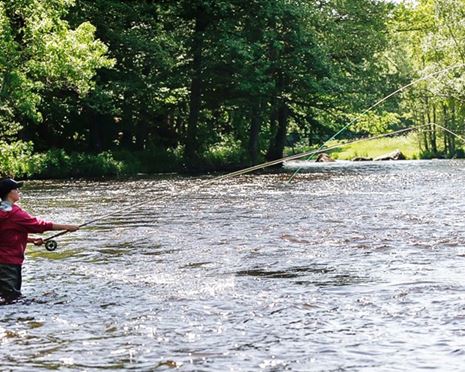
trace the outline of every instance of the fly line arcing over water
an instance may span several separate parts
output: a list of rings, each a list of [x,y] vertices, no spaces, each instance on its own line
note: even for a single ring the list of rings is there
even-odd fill
[[[196,185],[177,192],[176,196],[180,196],[186,193],[197,191],[204,187],[229,178],[242,175],[290,161],[305,158],[310,159],[314,156],[323,152],[347,146],[353,144],[377,139],[417,130],[422,130],[426,127],[436,126],[453,135],[465,143],[465,139],[456,133],[440,125],[433,123],[424,124],[419,126],[414,126],[375,136],[355,140],[326,147],[327,142],[335,139],[352,125],[356,123],[358,119],[353,119],[330,138],[323,143],[318,149],[300,153],[267,162],[215,177],[204,181]],[[361,115],[366,114],[390,98],[399,93],[418,83],[432,78],[457,68],[465,66],[465,63],[460,63],[426,75],[411,82],[394,91],[376,102],[361,113]],[[71,231],[63,231],[44,239],[46,249],[52,251],[57,248],[57,244],[54,238],[64,235]],[[120,208],[92,220],[80,224],[79,227],[83,227],[104,219],[121,213]],[[145,201],[132,205],[131,210],[149,204]],[[299,167],[291,176],[288,181],[290,183],[301,169]],[[172,194],[166,197],[166,199],[171,198]]]
[[[375,108],[383,103],[390,98],[398,94],[422,81],[428,80],[432,78],[457,68],[465,66],[465,63],[460,63],[434,72],[420,78],[416,79],[409,83],[396,90],[374,103],[373,105],[362,111],[361,116],[371,111]],[[328,142],[335,139],[342,133],[359,120],[356,118],[352,120],[330,138],[321,145],[318,150],[323,149]],[[290,183],[301,169],[302,168],[298,168],[291,176],[288,181]],[[459,138],[461,137],[448,130],[445,130]],[[310,160],[311,156],[307,158]],[[439,127],[441,126],[434,124]]]
[[[437,124],[432,123],[406,128],[396,131],[372,137],[360,139],[353,141],[329,147],[325,147],[327,143],[337,138],[342,133],[357,122],[357,118],[352,120],[325,142],[316,150],[301,153],[249,167],[241,170],[217,177],[206,182],[205,185],[207,185],[220,180],[248,173],[268,167],[280,164],[289,161],[304,158],[310,159],[315,155],[322,153],[322,152],[338,148],[359,142],[372,140],[394,135],[433,125],[441,128],[465,142],[464,138],[453,132]],[[443,74],[460,67],[464,67],[465,63],[459,63],[428,74],[422,77],[418,78],[394,91],[376,102],[361,113],[361,115],[365,114],[371,111],[375,108],[383,103],[390,98],[417,84],[422,81],[428,80],[439,75]],[[298,168],[292,175],[288,181],[291,182],[301,168]]]
[[[465,143],[465,138],[450,130],[438,124],[431,123],[405,128],[392,132],[342,143],[331,146],[294,155],[272,161],[247,168],[209,179],[191,187],[189,187],[176,193],[176,197],[179,197],[185,194],[197,191],[204,187],[225,179],[241,175],[282,163],[289,161],[300,159],[304,157],[311,157],[326,151],[340,148],[354,144],[397,135],[417,130],[422,130],[426,127],[436,126],[455,136]],[[52,251],[56,250],[57,244],[54,239],[70,232],[71,231],[63,231],[44,239],[47,250]],[[120,209],[108,213],[92,220],[80,224],[79,227],[83,227],[107,218],[121,213]],[[132,205],[131,210],[149,204],[145,201]],[[172,198],[172,193],[164,198],[158,199],[159,202]]]

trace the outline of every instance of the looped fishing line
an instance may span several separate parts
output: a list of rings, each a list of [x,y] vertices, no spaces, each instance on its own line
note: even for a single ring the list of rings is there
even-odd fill
[[[363,111],[362,110],[361,116],[369,112],[393,96],[422,81],[427,80],[431,78],[456,68],[465,66],[465,63],[460,63],[443,69],[427,75],[421,78],[415,80],[409,83],[394,91],[388,95],[376,102],[371,106]],[[336,138],[351,126],[357,122],[357,118],[355,118],[346,125],[330,138],[323,143],[319,148],[319,150],[323,149],[327,143]],[[301,168],[298,168],[291,176],[288,181],[290,184],[299,171],[300,173]],[[311,160],[310,156],[307,160]]]
[[[290,161],[300,159],[306,157],[308,161],[314,156],[323,152],[357,143],[381,138],[411,131],[427,125],[434,125],[441,128],[465,142],[465,139],[452,131],[437,124],[431,123],[420,126],[406,128],[396,131],[372,137],[360,139],[349,142],[328,147],[325,146],[329,141],[333,140],[355,123],[358,119],[354,119],[327,140],[316,150],[309,151],[285,157],[253,166],[213,178],[192,187],[187,188],[178,192],[177,196],[191,192],[225,179],[241,175]],[[420,82],[431,78],[456,68],[465,66],[465,63],[461,63],[443,69],[427,75],[411,82],[394,91],[388,95],[384,97],[362,112],[362,115],[367,113],[391,97]],[[55,238],[69,233],[71,231],[65,230],[49,237],[44,240],[47,249],[51,251],[57,249],[57,244]],[[79,227],[83,227],[117,214],[122,213],[119,209],[94,219],[80,224]],[[301,166],[289,177],[288,184],[292,181],[301,169]],[[146,201],[134,204],[131,208],[132,209],[148,204]]]

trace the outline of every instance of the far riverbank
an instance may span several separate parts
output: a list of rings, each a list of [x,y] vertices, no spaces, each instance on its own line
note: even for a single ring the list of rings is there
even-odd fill
[[[80,178],[104,178],[136,176],[141,174],[148,175],[160,173],[188,173],[203,174],[215,172],[230,172],[248,167],[251,164],[243,160],[243,156],[232,149],[227,151],[208,151],[196,168],[187,168],[184,163],[181,151],[160,151],[116,152],[108,151],[96,154],[82,153],[68,153],[61,149],[52,149],[44,153],[35,153],[32,143],[18,142],[1,146],[0,157],[0,174],[19,179],[57,179]],[[348,140],[333,141],[326,143],[326,147],[341,146],[330,151],[331,158],[338,160],[351,160],[355,158],[375,158],[394,151],[399,150],[407,160],[438,158],[444,157],[440,152],[433,154],[421,148],[421,143],[415,132],[405,136],[388,137],[352,143]],[[285,156],[296,154],[319,148],[318,147],[296,146],[285,150]],[[463,157],[463,149],[457,149],[455,157]],[[261,163],[266,162],[263,158]]]

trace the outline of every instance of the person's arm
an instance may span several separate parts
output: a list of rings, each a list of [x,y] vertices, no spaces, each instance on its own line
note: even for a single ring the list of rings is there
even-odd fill
[[[72,232],[75,231],[79,230],[79,225],[63,224],[59,224],[53,223],[52,230],[64,230]]]
[[[53,223],[52,226],[52,230],[58,230],[75,231],[79,229],[79,226],[77,225],[61,224],[57,224]],[[28,237],[27,240],[28,243],[33,243],[34,245],[39,246],[43,244],[44,242],[43,238],[32,237]]]
[[[63,224],[58,224],[50,222],[44,221],[38,218],[32,216],[17,206],[14,206],[15,210],[14,217],[14,222],[21,226],[26,232],[31,233],[42,233],[46,231],[54,230],[58,230],[75,231],[79,229],[79,225]]]

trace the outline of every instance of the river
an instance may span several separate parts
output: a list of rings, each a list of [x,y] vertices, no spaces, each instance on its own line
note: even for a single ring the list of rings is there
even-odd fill
[[[120,181],[30,181],[23,189],[22,206],[35,215],[61,223],[81,223],[114,211],[118,213],[58,239],[58,250],[49,253],[42,247],[29,247],[23,274],[25,302],[0,307],[0,370],[25,371],[58,369],[64,371],[130,370],[235,371],[400,371],[426,369],[462,371],[465,351],[465,238],[463,217],[465,210],[465,162],[460,160],[415,161],[318,164],[307,162],[289,163],[283,171],[237,177],[199,188],[208,177],[182,177],[173,175]],[[286,182],[297,165],[304,167],[292,183]]]

